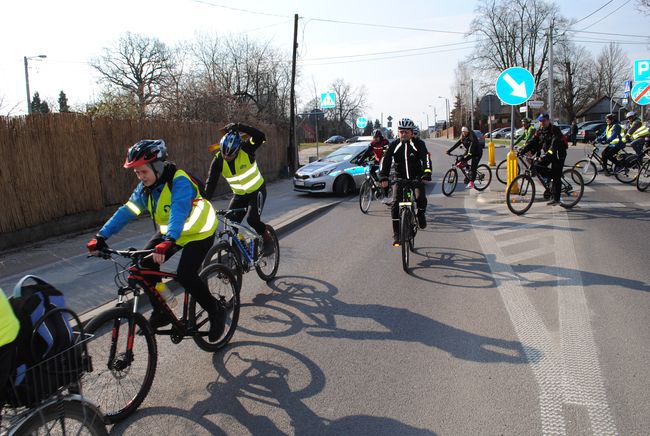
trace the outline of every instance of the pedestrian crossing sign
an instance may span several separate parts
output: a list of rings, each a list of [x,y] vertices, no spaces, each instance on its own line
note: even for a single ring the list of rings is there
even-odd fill
[[[321,109],[328,109],[335,108],[336,106],[336,94],[333,92],[324,92],[326,93],[321,93]]]

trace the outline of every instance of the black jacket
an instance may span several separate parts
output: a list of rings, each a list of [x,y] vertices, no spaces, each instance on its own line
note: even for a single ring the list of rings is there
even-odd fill
[[[474,132],[470,131],[466,137],[461,137],[448,151],[449,154],[462,144],[465,147],[466,151],[465,157],[469,157],[482,155],[483,151],[483,148],[480,144]]]
[[[422,140],[415,138],[406,143],[402,143],[399,139],[394,140],[388,147],[384,155],[381,168],[380,176],[383,181],[388,178],[393,160],[395,164],[396,175],[402,179],[415,180],[421,178],[430,178],[432,170],[430,157],[425,144]]]
[[[523,153],[531,152],[536,153],[541,150],[548,154],[555,156],[566,156],[566,152],[568,145],[560,128],[552,124],[546,129],[540,127],[535,134],[527,143],[522,152]]]
[[[237,122],[234,127],[237,131],[248,134],[250,139],[243,141],[239,152],[244,152],[249,155],[252,164],[255,160],[255,152],[266,140],[265,134],[257,129]],[[219,180],[223,166],[223,157],[218,150],[211,164],[209,174],[206,182],[205,189],[206,199],[211,200]],[[235,165],[235,160],[228,162],[232,173],[236,174]]]

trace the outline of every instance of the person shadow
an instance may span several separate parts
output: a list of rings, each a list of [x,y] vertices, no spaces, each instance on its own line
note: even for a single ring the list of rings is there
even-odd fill
[[[343,302],[335,297],[339,290],[333,285],[323,280],[302,276],[286,276],[276,278],[268,283],[274,294],[258,294],[253,300],[254,305],[265,305],[271,301],[280,303],[300,311],[311,323],[303,325],[309,335],[316,337],[343,338],[362,341],[371,340],[383,340],[420,343],[427,346],[438,348],[457,358],[469,361],[488,363],[504,362],[515,364],[527,364],[532,355],[534,359],[544,358],[539,350],[527,348],[518,341],[506,340],[473,333],[448,325],[407,309],[377,304],[354,304]],[[376,330],[350,330],[337,326],[336,317],[356,318],[372,320],[385,328]],[[292,331],[299,330],[293,327]]]

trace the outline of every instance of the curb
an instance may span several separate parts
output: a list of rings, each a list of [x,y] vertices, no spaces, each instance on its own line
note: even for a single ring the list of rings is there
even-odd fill
[[[298,212],[286,218],[278,218],[268,223],[274,227],[279,239],[283,236],[290,234],[291,232],[305,223],[328,211],[341,203],[345,199],[337,200],[315,207],[306,207],[298,210]],[[100,313],[116,306],[116,300],[114,299],[104,304],[89,310],[79,315],[82,325],[84,325],[94,317]],[[149,303],[148,298],[143,298],[143,303],[140,307],[149,308]]]

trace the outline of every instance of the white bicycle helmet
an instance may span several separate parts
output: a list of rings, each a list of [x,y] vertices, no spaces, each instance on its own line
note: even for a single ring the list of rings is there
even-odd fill
[[[633,118],[637,116],[637,114],[633,111],[631,111],[626,114],[626,119]]]
[[[399,120],[398,125],[398,129],[404,129],[413,130],[415,126],[415,124],[411,119],[407,118],[403,118]]]

